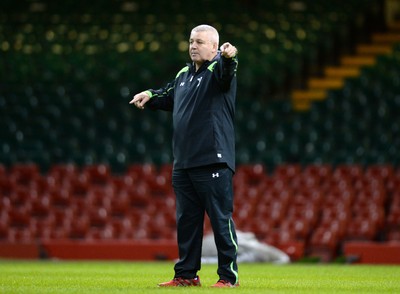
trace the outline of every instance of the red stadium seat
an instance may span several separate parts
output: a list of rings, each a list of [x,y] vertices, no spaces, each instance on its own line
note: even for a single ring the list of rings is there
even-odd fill
[[[335,203],[342,203],[347,206],[349,206],[353,204],[355,200],[356,196],[356,192],[350,187],[349,187],[343,182],[342,181],[343,186],[331,186],[329,190],[326,193],[324,198],[327,204],[328,202]]]
[[[381,179],[386,182],[389,179],[393,177],[395,172],[393,166],[389,164],[385,165],[381,164],[383,165],[371,165],[367,167],[366,166],[365,175],[369,178]]]
[[[82,174],[71,178],[69,182],[69,186],[70,192],[72,197],[84,198],[87,195],[90,185],[88,177]]]
[[[153,164],[147,163],[145,164],[133,164],[129,166],[128,166],[126,174],[131,176],[136,180],[147,180],[147,178],[155,177],[157,174],[157,167]]]
[[[386,192],[384,188],[363,188],[358,192],[356,201],[358,202],[369,203],[373,203],[377,205],[384,206],[386,199]]]
[[[149,222],[146,227],[147,233],[147,237],[151,239],[158,239],[169,240],[173,239],[174,233],[174,229],[169,227],[165,225],[166,221],[165,217],[163,213],[158,213],[152,217],[152,222]]]
[[[10,197],[11,205],[14,207],[19,207],[27,205],[29,203],[34,200],[38,198],[38,196],[37,191],[29,189],[29,187],[21,186],[16,186],[11,192]]]
[[[362,218],[355,218],[350,221],[347,228],[345,238],[346,240],[350,240],[355,241],[355,240],[362,241],[371,241],[375,239],[377,232],[377,226],[375,222],[371,220]]]
[[[335,179],[345,179],[351,181],[349,182],[353,182],[357,179],[361,178],[363,175],[364,171],[361,165],[357,164],[341,164],[335,167],[332,177]]]
[[[15,182],[13,181],[8,177],[3,177],[5,178],[0,178],[0,195],[3,197],[9,197],[14,190],[15,190],[17,186]]]
[[[400,204],[400,189],[395,191],[394,191],[391,196],[392,200],[392,205],[396,205],[399,206]]]
[[[62,207],[58,208],[53,208],[50,213],[49,218],[51,218],[54,227],[57,231],[64,228],[69,229],[71,222],[77,217],[76,213],[73,209],[72,207],[67,207],[65,208]]]
[[[51,208],[50,198],[46,196],[44,196],[31,201],[30,206],[31,207],[30,212],[31,217],[38,218],[45,218],[49,215]]]
[[[261,241],[271,245],[274,246],[279,247],[279,245],[289,243],[287,242],[296,241],[295,232],[291,230],[284,230],[279,228],[273,230],[269,232],[267,236],[262,240]]]
[[[335,231],[328,230],[324,227],[320,227],[314,231],[312,235],[310,240],[309,251],[309,256],[316,256],[320,258],[324,262],[328,262],[332,260],[336,256],[338,248],[339,240],[337,232]]]
[[[66,189],[71,190],[71,184],[72,180],[79,177],[80,171],[78,167],[74,164],[57,164],[51,166],[48,172],[45,176],[46,180],[49,184],[48,186],[50,190],[54,191],[54,189]]]
[[[165,177],[165,178],[168,183],[172,184],[172,177],[173,165],[171,164],[162,164],[159,170],[159,174]]]
[[[49,198],[53,208],[65,208],[70,207],[72,199],[71,198],[70,191],[66,189],[60,187],[59,189],[52,190],[47,192],[46,196]]]
[[[352,209],[354,217],[357,218],[366,219],[373,223],[377,230],[378,229],[382,229],[385,221],[385,214],[384,207],[385,206],[376,204],[373,202],[368,203],[369,202],[357,202],[353,204],[353,209]]]
[[[319,211],[319,210],[318,206],[313,203],[309,202],[303,203],[298,202],[296,203],[291,203],[287,211],[286,218],[287,219],[298,220],[302,220],[307,221],[309,225],[313,227],[318,219]]]
[[[264,219],[256,218],[258,219],[252,222],[246,222],[242,224],[242,225],[239,229],[243,231],[250,232],[254,233],[257,238],[257,239],[262,240],[266,238],[270,232],[274,229],[276,225],[274,221],[268,219]]]
[[[356,180],[353,184],[353,186],[356,192],[367,191],[375,191],[379,190],[383,194],[386,190],[385,183],[383,179],[379,178],[369,178],[365,176],[361,178]]]
[[[293,197],[293,201],[299,203],[299,202],[303,202],[305,204],[310,203],[318,207],[320,206],[323,200],[323,192],[318,188],[311,187],[305,188],[304,187],[299,189],[294,193]]]
[[[308,177],[312,177],[317,179],[321,181],[326,179],[332,176],[332,168],[330,165],[324,164],[310,164],[305,167],[303,172],[304,176]]]
[[[239,167],[235,177],[235,193],[242,196],[235,198],[234,218],[238,229],[255,233],[258,239],[275,246],[292,242],[302,242],[309,245],[307,252],[312,256],[320,256],[322,260],[331,260],[335,257],[339,244],[344,240],[375,240],[379,231],[385,232],[387,240],[399,240],[397,232],[400,222],[400,194],[397,190],[396,173],[390,169],[367,168],[365,172],[357,165],[343,165],[334,170],[329,166],[310,165],[303,168],[288,164],[277,167],[272,177],[268,176],[263,165],[250,165]],[[0,203],[0,240],[10,240],[14,242],[68,238],[84,240],[121,239],[137,240],[148,239],[160,240],[176,238],[175,199],[171,183],[172,165],[165,165],[158,169],[153,164],[145,165],[132,165],[126,174],[113,176],[107,166],[99,165],[86,166],[79,170],[75,165],[53,166],[47,175],[36,177],[17,186],[17,178],[0,177],[0,191],[3,196]],[[205,232],[211,231],[210,223],[206,221]],[[385,204],[389,209],[385,218]]]
[[[328,215],[328,217],[337,217],[339,213],[340,214],[345,214],[349,216],[351,212],[352,199],[348,196],[351,194],[346,194],[348,195],[343,198],[341,193],[330,193],[326,194],[323,200],[322,207],[322,212],[324,217],[324,214],[333,214],[332,216]]]
[[[387,192],[393,194],[397,192],[395,191],[400,191],[400,176],[397,176],[393,175],[392,177],[387,180],[386,186]]]
[[[344,209],[339,205],[336,208],[334,207],[327,209],[322,209],[322,214],[319,225],[323,225],[327,224],[330,229],[331,225],[335,224],[335,226],[338,226],[338,230],[340,228],[345,229],[347,224],[351,217],[351,213],[350,210]],[[340,236],[342,236],[344,232],[342,230]]]
[[[254,213],[253,217],[258,221],[258,220],[267,221],[270,223],[278,224],[279,223],[283,220],[286,214],[288,205],[286,201],[283,201],[279,199],[273,199],[269,201],[263,201],[261,202],[257,205],[255,205]]]
[[[103,187],[102,187],[95,185],[96,186],[92,186],[88,189],[85,202],[88,207],[88,208],[95,207],[103,207],[109,210],[111,206],[111,203],[113,199],[113,192],[114,192],[111,186]]]
[[[388,228],[390,229],[394,229],[396,228],[400,230],[400,206],[392,206],[390,209],[389,213],[387,216],[386,223]]]
[[[30,185],[32,181],[34,181],[41,176],[39,168],[35,163],[17,163],[10,167],[10,177],[13,178],[18,185],[28,186]]]
[[[298,164],[281,164],[275,168],[274,173],[273,171],[274,178],[288,179],[292,179],[292,178],[301,174],[302,170],[301,166]]]
[[[29,243],[35,241],[35,238],[33,233],[29,227],[25,227],[27,228],[9,228],[8,233],[8,237],[7,241],[9,242],[16,243]]]
[[[30,222],[30,226],[29,226],[34,238],[37,240],[53,239],[54,233],[54,231],[56,231],[54,218],[50,216],[46,218],[32,218]]]
[[[281,223],[279,228],[284,231],[289,231],[290,233],[291,231],[294,236],[295,240],[306,240],[311,229],[310,224],[306,219],[287,219],[289,220],[285,220]]]
[[[30,184],[29,188],[33,191],[35,191],[40,195],[46,194],[49,191],[53,190],[60,189],[60,184],[56,182],[54,178],[46,175],[42,175],[44,176],[39,177],[34,181]]]
[[[29,208],[25,206],[26,207],[14,208],[8,211],[8,222],[10,227],[17,228],[25,228],[29,227],[30,219],[30,213]]]
[[[135,224],[130,217],[123,217],[125,218],[113,219],[110,221],[109,225],[112,230],[115,237],[115,238],[122,239],[130,239],[133,237],[133,233],[135,229],[134,226]]]
[[[127,194],[121,194],[117,196],[112,200],[109,212],[111,217],[114,218],[123,218],[129,214],[130,208],[130,199]]]
[[[10,198],[5,196],[1,196],[0,199],[0,221],[3,214],[7,214],[6,213],[12,206]]]
[[[6,241],[8,240],[8,236],[9,232],[8,233],[9,228],[7,224],[6,223],[6,222],[0,220],[0,242],[2,241]]]
[[[144,183],[139,183],[134,189],[126,190],[125,192],[128,196],[129,194],[131,208],[132,207],[141,208],[146,207],[151,202],[149,189],[147,185]]]
[[[390,241],[395,242],[400,242],[400,231],[398,226],[397,228],[389,230],[387,233],[387,236],[386,240],[390,242]]]
[[[82,216],[77,218],[72,219],[69,227],[65,227],[65,229],[68,229],[68,237],[71,239],[85,239],[88,233],[89,229],[89,218],[86,216]]]
[[[319,177],[311,176],[303,174],[301,174],[298,176],[293,178],[290,185],[292,189],[300,193],[306,193],[310,191],[311,190],[313,191],[317,190],[320,186],[321,180]]]
[[[88,177],[88,182],[92,185],[104,186],[108,184],[110,180],[111,174],[111,170],[109,166],[105,164],[99,164],[97,165],[88,165],[83,167],[82,169],[82,173]]]
[[[146,181],[147,186],[149,190],[149,193],[153,196],[163,197],[167,194],[172,192],[172,186],[170,181],[169,183],[170,176],[159,175],[157,174],[152,177],[148,177]]]
[[[242,180],[243,182],[247,187],[252,186],[257,186],[261,184],[266,180],[267,176],[266,169],[264,165],[260,164],[244,164],[239,166],[236,172],[234,180]],[[236,175],[237,175],[237,179],[236,179]]]
[[[80,172],[78,166],[72,163],[67,163],[69,164],[55,164],[51,166],[47,175],[55,177],[57,180],[68,179],[72,177],[76,177]]]
[[[98,207],[94,208],[90,208],[88,214],[89,219],[89,223],[90,227],[102,228],[106,227],[106,226],[110,219],[107,210],[103,207]]]
[[[112,176],[109,181],[109,185],[111,190],[113,191],[114,196],[121,194],[125,194],[128,191],[135,191],[136,188],[139,182],[137,178],[136,180],[132,174],[125,173],[127,174],[125,174],[120,175],[116,176]]]

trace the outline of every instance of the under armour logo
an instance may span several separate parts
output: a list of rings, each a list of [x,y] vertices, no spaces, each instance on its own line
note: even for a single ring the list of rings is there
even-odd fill
[[[219,177],[219,173],[212,173],[212,177],[215,178],[215,177]]]

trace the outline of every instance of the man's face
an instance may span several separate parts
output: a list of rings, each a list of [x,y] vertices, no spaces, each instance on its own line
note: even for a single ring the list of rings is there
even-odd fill
[[[207,60],[211,60],[215,57],[217,50],[217,44],[211,41],[210,32],[204,31],[194,32],[192,31],[189,41],[189,54],[192,60],[196,65],[200,66],[203,62]]]

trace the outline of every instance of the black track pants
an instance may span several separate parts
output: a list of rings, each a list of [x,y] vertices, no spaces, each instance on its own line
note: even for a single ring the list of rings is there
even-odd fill
[[[201,267],[201,256],[205,211],[208,214],[213,230],[218,253],[218,274],[221,279],[228,280],[233,284],[238,281],[238,272],[236,260],[238,247],[234,223],[232,219],[233,205],[233,187],[232,182],[233,172],[224,165],[215,165],[196,168],[175,170],[174,169],[172,178],[176,199],[177,234],[179,251],[179,260],[175,266],[175,277],[194,278]]]

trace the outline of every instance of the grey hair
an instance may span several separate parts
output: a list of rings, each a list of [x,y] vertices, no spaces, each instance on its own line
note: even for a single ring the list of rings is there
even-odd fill
[[[192,30],[192,32],[197,32],[206,31],[211,32],[210,36],[211,40],[209,41],[215,42],[218,46],[219,42],[219,34],[217,30],[213,27],[209,25],[205,24],[204,24],[196,26]]]

